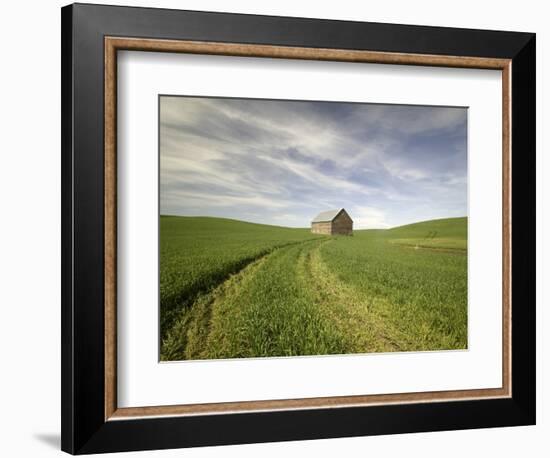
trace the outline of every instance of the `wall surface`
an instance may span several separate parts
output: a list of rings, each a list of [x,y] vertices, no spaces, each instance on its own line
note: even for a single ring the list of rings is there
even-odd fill
[[[332,227],[332,223],[330,222],[319,222],[315,223],[312,223],[312,228],[311,232],[313,233],[320,234],[331,234]]]
[[[342,212],[333,220],[332,225],[332,234],[351,235],[352,233],[352,221],[347,213]]]
[[[1,307],[0,332],[1,372],[0,385],[1,427],[0,455],[8,457],[40,457],[59,456],[60,400],[60,30],[60,1],[51,0],[4,3],[0,17],[2,50],[2,88],[0,151],[0,210],[3,217],[0,227],[0,301]],[[543,2],[537,0],[440,2],[435,0],[364,2],[349,0],[315,2],[234,0],[145,1],[126,0],[134,5],[293,16],[493,29],[502,29],[537,32],[538,60],[538,246],[538,387],[538,426],[530,427],[404,435],[165,451],[124,454],[129,457],[147,456],[228,457],[377,456],[437,457],[496,456],[502,458],[519,456],[546,457],[550,446],[550,408],[548,392],[549,342],[541,330],[550,328],[550,315],[546,310],[550,293],[548,280],[549,244],[540,236],[548,226],[549,186],[542,183],[542,176],[550,176],[550,161],[543,157],[545,116],[550,106],[548,87],[543,87],[550,46],[550,17]],[[115,0],[108,0],[112,4],[125,4]]]

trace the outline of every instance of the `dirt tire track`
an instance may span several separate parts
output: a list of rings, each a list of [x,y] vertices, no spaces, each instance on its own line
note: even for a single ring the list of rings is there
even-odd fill
[[[307,259],[302,267],[309,280],[307,283],[312,292],[319,307],[339,330],[346,340],[346,344],[349,353],[392,352],[403,350],[407,340],[405,335],[389,324],[389,320],[375,311],[381,307],[376,307],[375,302],[384,300],[380,298],[368,297],[359,297],[356,291],[349,285],[341,281],[322,261],[321,251],[324,243],[330,243],[335,239],[329,239],[308,253]]]
[[[161,344],[161,360],[168,361],[187,359],[201,359],[214,357],[208,354],[208,349],[213,349],[217,345],[223,347],[223,342],[213,342],[214,338],[212,331],[212,321],[218,321],[223,320],[223,316],[221,304],[228,297],[236,294],[254,279],[255,273],[271,258],[282,251],[292,249],[299,245],[306,245],[319,242],[319,239],[309,240],[289,243],[275,248],[247,264],[240,270],[231,274],[225,280],[209,291],[202,292],[195,297],[191,305],[182,309],[179,317],[167,333]],[[215,336],[223,340],[224,334]]]
[[[252,262],[210,291],[198,296],[191,307],[184,311],[164,340],[161,354],[163,360],[201,359],[268,356],[289,356],[297,353],[289,348],[288,353],[272,354],[272,348],[279,337],[275,327],[271,332],[264,329],[255,330],[267,335],[259,346],[249,340],[252,333],[250,317],[274,312],[256,306],[249,290],[262,274],[288,266],[295,281],[293,285],[277,284],[275,274],[272,287],[264,281],[262,290],[266,295],[285,288],[296,288],[294,307],[306,307],[306,311],[286,308],[281,312],[286,314],[285,320],[294,324],[296,340],[304,340],[303,333],[308,332],[309,322],[296,322],[296,317],[302,312],[317,321],[316,332],[310,334],[309,338],[317,341],[302,343],[297,347],[309,349],[297,354],[331,354],[389,352],[404,350],[407,338],[391,325],[389,320],[376,311],[384,307],[374,307],[375,302],[383,299],[360,297],[352,287],[344,283],[323,263],[321,253],[323,245],[333,242],[334,238],[321,238],[280,247]],[[227,322],[239,325],[237,330],[227,330]],[[285,263],[289,255],[296,263]],[[272,323],[261,317],[269,328]],[[276,303],[276,295],[271,302]]]

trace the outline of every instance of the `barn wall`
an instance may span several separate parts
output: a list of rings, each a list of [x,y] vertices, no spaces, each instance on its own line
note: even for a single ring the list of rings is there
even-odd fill
[[[350,217],[344,212],[342,212],[333,220],[332,225],[332,229],[331,233],[335,235],[352,235],[353,231],[353,223]]]
[[[331,224],[330,222],[321,222],[317,223],[312,223],[311,230],[312,233],[321,234],[326,234],[330,235],[332,231]]]

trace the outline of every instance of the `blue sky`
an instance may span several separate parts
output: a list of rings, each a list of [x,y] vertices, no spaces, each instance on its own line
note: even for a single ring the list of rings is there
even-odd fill
[[[354,228],[387,228],[423,220],[467,215],[467,109],[461,108],[321,102],[161,96],[160,101],[160,214],[225,217],[260,223],[306,228],[314,216],[321,211],[345,207],[354,221]]]

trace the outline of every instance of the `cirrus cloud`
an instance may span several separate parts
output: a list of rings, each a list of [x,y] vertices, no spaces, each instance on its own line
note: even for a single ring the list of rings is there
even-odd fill
[[[305,227],[320,210],[345,207],[354,219],[356,228],[384,228],[427,219],[467,215],[467,108],[323,102],[288,101],[173,96],[160,96],[160,201],[162,214],[227,217],[268,224]]]

